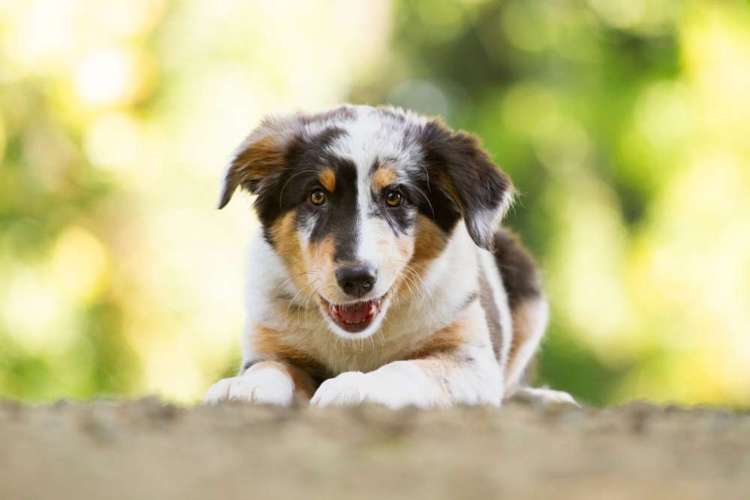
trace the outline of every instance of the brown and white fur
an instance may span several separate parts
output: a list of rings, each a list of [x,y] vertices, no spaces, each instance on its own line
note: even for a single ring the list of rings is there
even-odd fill
[[[238,186],[256,195],[255,206],[262,228],[251,242],[247,288],[247,322],[243,337],[243,368],[237,376],[219,381],[209,390],[205,401],[238,400],[287,406],[299,396],[318,406],[343,405],[371,402],[391,407],[443,407],[459,404],[499,405],[516,392],[537,400],[574,402],[565,392],[522,387],[522,379],[545,331],[548,311],[536,267],[517,239],[498,225],[514,194],[511,182],[470,135],[449,130],[441,123],[401,109],[343,106],[324,113],[269,117],[242,143],[230,163],[220,204],[225,206]]]

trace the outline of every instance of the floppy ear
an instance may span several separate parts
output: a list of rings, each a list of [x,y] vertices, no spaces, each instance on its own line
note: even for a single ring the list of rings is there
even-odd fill
[[[422,132],[422,144],[424,148],[430,183],[432,189],[436,188],[453,203],[464,220],[469,234],[478,246],[491,250],[494,234],[501,220],[511,203],[514,189],[508,176],[497,167],[475,137],[464,132],[453,132],[436,119],[427,123]]]
[[[251,193],[256,194],[266,185],[271,183],[273,178],[280,174],[284,166],[287,145],[299,128],[300,120],[299,115],[290,115],[277,117],[267,117],[261,123],[238,147],[228,165],[218,208],[220,209],[227,205],[236,189],[240,186]]]

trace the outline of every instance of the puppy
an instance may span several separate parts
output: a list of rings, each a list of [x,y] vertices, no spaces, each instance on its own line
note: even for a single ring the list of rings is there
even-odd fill
[[[439,121],[390,107],[344,106],[322,113],[269,117],[240,145],[228,168],[219,208],[226,206],[238,186],[256,195],[254,206],[262,228],[251,242],[247,288],[247,322],[243,336],[243,364],[239,375],[219,381],[209,390],[205,401],[235,400],[288,406],[298,397],[318,406],[376,403],[391,407],[445,407],[458,404],[497,406],[514,393],[544,401],[574,402],[567,393],[521,387],[522,377],[544,333],[548,312],[535,265],[515,236],[498,226],[513,197],[513,185],[470,134],[451,131]]]

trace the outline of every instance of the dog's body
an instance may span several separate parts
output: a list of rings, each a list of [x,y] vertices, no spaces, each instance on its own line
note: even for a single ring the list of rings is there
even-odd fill
[[[228,170],[221,206],[225,205],[238,185],[258,195],[255,205],[263,229],[251,242],[248,283],[247,322],[243,343],[243,368],[238,376],[220,381],[210,389],[206,400],[238,399],[261,403],[289,405],[297,394],[320,406],[371,402],[393,407],[412,405],[422,407],[474,404],[500,405],[503,399],[519,391],[542,400],[573,401],[566,393],[520,387],[521,379],[544,333],[548,311],[535,265],[516,238],[498,225],[513,196],[510,181],[492,162],[471,136],[450,131],[440,123],[398,109],[345,106],[326,113],[267,119],[240,147]]]

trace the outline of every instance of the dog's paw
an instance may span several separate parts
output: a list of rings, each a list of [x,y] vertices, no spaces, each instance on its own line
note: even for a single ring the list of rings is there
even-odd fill
[[[544,406],[553,405],[567,405],[580,407],[579,403],[567,392],[554,390],[546,388],[521,387],[512,395],[511,399]]]
[[[265,367],[257,366],[241,375],[220,380],[209,389],[204,399],[204,403],[215,404],[226,400],[243,401],[258,404],[264,404],[284,406],[288,406],[292,404],[294,397],[294,383],[288,374],[274,367]]]
[[[311,405],[323,407],[330,406],[340,406],[355,405],[363,402],[364,395],[363,391],[367,375],[361,372],[352,372],[343,373],[333,378],[323,382],[314,394],[310,402]]]
[[[420,387],[419,383],[413,379],[406,378],[407,373],[401,373],[393,366],[390,370],[380,370],[366,374],[359,372],[346,372],[324,382],[315,393],[310,401],[311,405],[320,407],[337,406],[349,406],[364,403],[370,403],[382,405],[394,409],[410,406],[422,407],[443,406],[443,402],[430,387]]]

